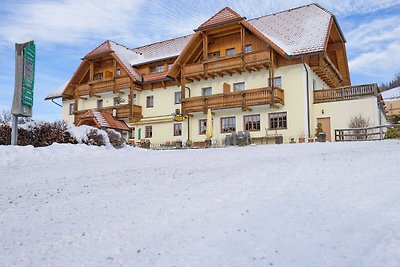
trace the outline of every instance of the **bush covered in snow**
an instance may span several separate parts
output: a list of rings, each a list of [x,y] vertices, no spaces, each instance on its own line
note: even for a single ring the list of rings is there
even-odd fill
[[[112,130],[105,131],[89,126],[83,126],[77,127],[72,125],[68,125],[62,122],[57,122],[51,123],[45,122],[41,123],[31,122],[19,126],[17,144],[22,146],[29,145],[36,147],[41,147],[48,146],[54,143],[60,143],[83,144],[99,146],[106,146],[120,148],[124,146],[125,141],[120,134]],[[9,123],[0,124],[0,145],[10,145],[11,139],[11,127]]]

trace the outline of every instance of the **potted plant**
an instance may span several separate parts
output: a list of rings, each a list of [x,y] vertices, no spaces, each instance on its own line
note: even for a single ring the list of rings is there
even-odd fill
[[[292,144],[296,143],[295,140],[295,138],[291,137],[290,140],[291,145]]]
[[[299,141],[299,143],[305,143],[306,138],[305,137],[303,134],[301,134],[298,139]]]

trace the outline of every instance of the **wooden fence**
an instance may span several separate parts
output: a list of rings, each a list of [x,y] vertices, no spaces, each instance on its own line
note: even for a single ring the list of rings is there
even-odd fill
[[[371,127],[361,128],[336,129],[335,130],[335,142],[352,141],[371,141],[380,140],[384,139],[388,129],[391,128],[396,128],[400,127],[400,124],[395,124],[391,125],[384,125]]]

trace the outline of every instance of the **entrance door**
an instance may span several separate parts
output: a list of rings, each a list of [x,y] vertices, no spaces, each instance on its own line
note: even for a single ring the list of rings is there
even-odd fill
[[[327,141],[331,141],[331,127],[330,118],[317,118],[317,123],[320,123],[321,125],[321,127],[326,134],[326,139]]]

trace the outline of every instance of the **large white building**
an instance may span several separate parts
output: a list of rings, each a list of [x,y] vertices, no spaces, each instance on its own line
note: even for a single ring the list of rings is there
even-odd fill
[[[347,128],[351,118],[360,114],[366,118],[374,125],[382,124],[384,119],[383,102],[376,84],[351,86],[344,36],[334,15],[318,5],[313,4],[249,20],[229,8],[223,9],[194,30],[194,34],[130,49],[112,41],[106,41],[86,55],[70,80],[56,92],[49,95],[47,99],[62,98],[63,120],[70,123],[91,125],[125,130],[129,129],[129,138],[138,141],[146,139],[155,144],[189,140],[200,144],[205,141],[206,115],[208,108],[212,111],[213,137],[216,142],[222,142],[230,132],[249,131],[254,141],[268,137],[283,136],[284,142],[301,137],[312,137],[319,122],[327,135],[327,139],[334,141],[334,128]],[[120,126],[120,121],[124,122],[128,128]],[[94,109],[98,112],[87,113]]]

